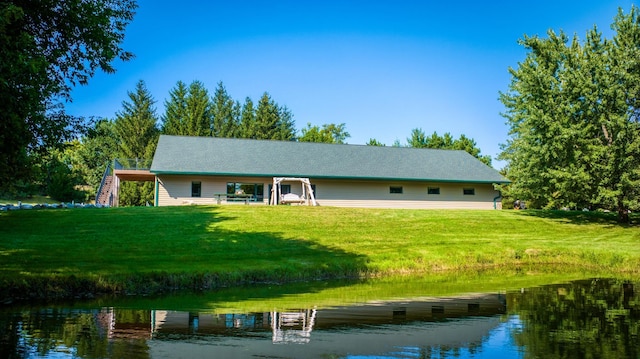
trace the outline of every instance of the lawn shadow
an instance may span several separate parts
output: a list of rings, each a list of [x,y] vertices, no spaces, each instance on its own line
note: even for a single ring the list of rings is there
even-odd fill
[[[564,222],[579,225],[598,224],[610,227],[638,227],[640,222],[640,215],[633,213],[630,216],[630,223],[622,223],[618,221],[617,213],[611,212],[589,211],[546,210],[536,210],[528,209],[524,210],[516,211],[519,215],[528,216],[554,220],[560,222]]]
[[[228,229],[220,224],[232,220],[241,223],[233,212],[220,211],[216,206],[191,206],[178,209],[171,207],[79,210],[68,212],[38,212],[9,214],[3,220],[7,225],[4,231],[7,236],[30,239],[7,242],[2,250],[3,262],[0,278],[0,303],[10,303],[24,300],[82,298],[115,293],[127,295],[151,295],[169,293],[183,290],[196,291],[261,283],[273,284],[341,278],[356,278],[367,271],[367,257],[298,238],[287,238],[281,233],[263,231],[257,232],[247,228]]]

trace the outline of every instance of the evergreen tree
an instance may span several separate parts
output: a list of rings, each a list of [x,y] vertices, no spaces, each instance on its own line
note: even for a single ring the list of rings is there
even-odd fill
[[[198,81],[193,81],[189,87],[189,91],[186,103],[186,113],[185,124],[183,132],[184,135],[193,136],[211,136],[211,130],[210,126],[213,116],[213,105],[210,99],[208,92],[202,83]]]
[[[185,83],[179,80],[176,85],[169,93],[169,100],[165,100],[165,114],[162,119],[162,133],[169,135],[186,135],[187,133],[185,124],[187,116],[187,101],[188,91]]]
[[[222,82],[219,82],[213,98],[212,133],[214,137],[224,137],[229,138],[236,137],[239,126],[239,107],[227,92]]]
[[[275,139],[285,141],[296,141],[296,133],[295,122],[293,119],[293,114],[286,106],[280,107],[277,105],[279,117],[278,122],[278,130]]]
[[[156,111],[154,106],[155,102],[142,80],[137,83],[135,92],[128,92],[130,102],[122,101],[123,110],[117,114],[115,125],[115,131],[118,137],[119,149],[118,153],[122,161],[134,160],[138,163],[143,162],[150,163],[156,148],[159,132],[156,124],[157,120]],[[144,205],[148,203],[153,203],[153,182],[124,182],[120,189],[120,205]]]
[[[242,107],[241,114],[240,126],[238,136],[240,138],[256,138],[257,129],[256,116],[256,112],[254,107],[253,102],[249,97],[246,97],[244,103]]]
[[[286,140],[286,141],[295,140],[296,136],[295,124],[292,113],[285,107],[279,107],[266,91],[265,92],[259,101],[256,111],[256,123],[255,130],[251,138],[259,139]]]
[[[446,149],[453,150],[464,150],[489,166],[491,166],[491,156],[483,156],[480,154],[481,150],[477,146],[475,141],[467,137],[463,134],[457,139],[454,140],[450,133],[446,133],[442,136],[438,135],[435,131],[428,138],[422,129],[418,128],[412,130],[411,137],[407,139],[408,147],[419,148]]]
[[[170,91],[170,97],[169,101],[165,101],[165,115],[163,118],[163,126],[162,131],[164,134],[189,136],[211,136],[211,125],[213,113],[213,106],[207,90],[200,81],[194,81],[187,87],[182,81],[178,81],[175,88]]]

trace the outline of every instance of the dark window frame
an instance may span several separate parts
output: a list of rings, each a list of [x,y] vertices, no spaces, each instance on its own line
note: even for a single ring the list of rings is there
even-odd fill
[[[428,187],[427,192],[427,194],[432,195],[440,195],[440,187]]]
[[[463,188],[463,195],[475,195],[475,188]]]
[[[191,197],[195,197],[198,198],[202,196],[202,182],[200,181],[192,181],[191,184]]]
[[[403,187],[401,186],[390,186],[389,189],[389,193],[392,194],[403,194]]]

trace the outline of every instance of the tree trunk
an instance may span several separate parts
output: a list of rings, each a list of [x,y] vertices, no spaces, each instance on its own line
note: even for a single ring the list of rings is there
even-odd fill
[[[619,197],[618,200],[618,206],[617,204],[618,210],[618,222],[623,223],[629,223],[630,219],[629,218],[629,213],[628,209],[624,206],[622,197]]]

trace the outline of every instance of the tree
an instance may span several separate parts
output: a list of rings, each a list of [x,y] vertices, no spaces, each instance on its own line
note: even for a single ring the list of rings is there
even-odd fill
[[[165,114],[162,119],[162,133],[170,135],[197,136],[211,136],[211,124],[213,116],[213,106],[207,90],[200,81],[194,81],[187,87],[182,81],[178,81],[176,85],[170,92],[170,99],[165,102]]]
[[[252,100],[247,96],[243,105],[242,105],[240,125],[238,134],[237,134],[239,138],[254,138],[254,134],[257,132],[256,128],[257,126],[255,109]]]
[[[285,107],[281,107],[273,100],[266,91],[258,102],[255,115],[255,125],[246,138],[291,141],[295,140],[295,124],[291,111]]]
[[[81,140],[81,146],[78,146],[76,150],[77,161],[74,165],[77,171],[82,176],[82,183],[87,185],[90,189],[90,196],[96,193],[101,182],[106,168],[117,156],[117,152],[119,147],[114,122],[106,119],[100,119],[93,126]]]
[[[155,101],[147,89],[142,80],[137,83],[135,92],[128,92],[130,102],[122,101],[123,110],[116,114],[115,131],[118,137],[119,147],[119,155],[122,161],[132,160],[150,162],[154,154],[158,139],[159,131],[156,125],[157,121],[156,110],[154,106]],[[120,200],[121,205],[143,205],[148,202],[153,202],[153,183],[147,182],[140,183],[132,182],[126,182],[121,185]]]
[[[313,142],[328,143],[343,144],[346,138],[350,137],[350,134],[345,129],[345,125],[344,123],[337,125],[333,124],[324,124],[321,128],[317,126],[313,126],[309,123],[307,123],[307,127],[301,130],[302,135],[297,140],[301,142]]]
[[[213,98],[213,112],[212,116],[213,120],[212,127],[212,133],[214,137],[222,137],[231,138],[235,137],[238,131],[239,125],[240,110],[239,109],[240,105],[233,100],[227,92],[222,82],[219,82]]]
[[[450,133],[446,133],[442,136],[439,135],[434,131],[432,135],[427,137],[422,129],[418,128],[412,130],[411,137],[407,139],[408,146],[415,148],[450,149],[448,150],[462,150],[467,152],[489,166],[491,166],[491,156],[484,156],[480,154],[481,150],[477,146],[474,140],[467,137],[463,134],[457,139],[454,140]]]
[[[381,142],[373,138],[370,138],[366,145],[371,146],[379,146],[383,147],[386,145]]]
[[[115,72],[112,62],[117,59],[125,61],[134,56],[120,47],[123,40],[125,28],[132,19],[137,6],[135,0],[108,0],[100,1],[78,0],[42,0],[38,1],[16,1],[0,3],[0,52],[2,56],[0,63],[0,103],[2,107],[0,124],[0,190],[7,190],[21,179],[28,179],[31,173],[30,155],[56,147],[75,137],[78,129],[82,127],[82,119],[65,115],[62,100],[70,100],[70,90],[75,84],[86,84],[98,69],[108,73]]]
[[[162,133],[168,135],[186,135],[187,132],[185,126],[187,115],[187,102],[188,90],[185,83],[181,81],[178,81],[173,89],[170,90],[169,95],[169,100],[165,100],[165,114],[162,118]]]
[[[184,131],[184,135],[195,136],[211,136],[211,123],[213,115],[213,106],[208,92],[204,86],[200,81],[194,81],[190,84],[186,104],[186,118]]]
[[[516,69],[509,69],[512,78],[508,93],[502,93],[500,97],[507,110],[504,114],[510,127],[510,138],[502,147],[500,158],[508,161],[507,173],[513,184],[505,188],[505,194],[529,201],[530,205],[549,208],[616,208],[621,221],[628,221],[628,211],[639,207],[638,199],[640,184],[640,127],[638,113],[640,90],[640,17],[634,5],[628,15],[619,10],[612,26],[615,34],[612,40],[604,40],[596,27],[589,31],[582,45],[575,35],[571,41],[563,32],[556,34],[550,30],[546,39],[526,36],[519,43],[529,51],[526,58]]]

